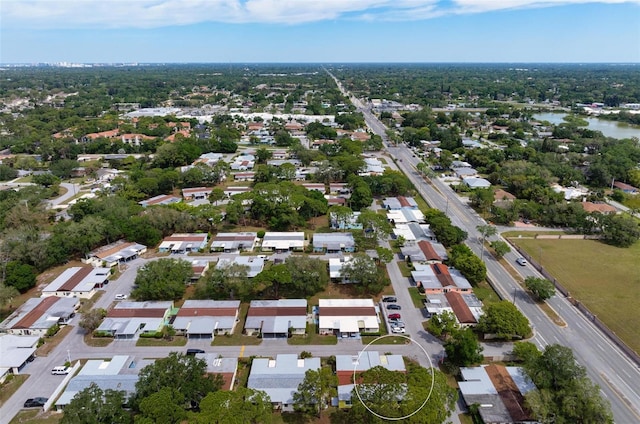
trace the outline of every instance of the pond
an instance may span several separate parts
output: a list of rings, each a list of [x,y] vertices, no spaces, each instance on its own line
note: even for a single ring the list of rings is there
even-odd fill
[[[591,117],[586,117],[580,116],[580,118],[586,120],[589,124],[587,128],[596,131],[601,131],[606,136],[619,139],[635,137],[640,138],[640,127],[620,123],[613,121],[609,121]],[[547,121],[556,125],[565,122],[563,119],[566,115],[565,113],[552,113],[542,113],[534,114],[533,118],[540,121]]]

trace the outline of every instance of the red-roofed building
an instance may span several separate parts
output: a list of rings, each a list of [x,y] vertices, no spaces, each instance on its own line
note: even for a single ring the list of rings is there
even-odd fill
[[[464,326],[476,325],[477,321],[470,309],[462,297],[461,293],[450,291],[444,294],[450,306],[457,318],[459,323]]]

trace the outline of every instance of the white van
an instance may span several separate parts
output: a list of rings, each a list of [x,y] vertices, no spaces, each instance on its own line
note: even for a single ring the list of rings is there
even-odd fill
[[[51,372],[52,375],[65,375],[69,373],[69,368],[64,366],[56,366],[58,367],[54,367]]]

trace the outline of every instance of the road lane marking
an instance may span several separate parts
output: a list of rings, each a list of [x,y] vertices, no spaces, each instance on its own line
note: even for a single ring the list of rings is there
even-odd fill
[[[243,352],[244,354],[245,348],[247,346],[243,345],[242,344],[241,349],[239,355],[240,358],[244,357],[243,356]]]
[[[609,379],[604,373],[600,373],[601,377],[607,386],[612,390],[613,394],[621,400],[623,404],[625,404],[630,412],[638,419],[638,422],[640,422],[640,415],[636,409],[634,405],[624,394],[620,392],[617,388]]]

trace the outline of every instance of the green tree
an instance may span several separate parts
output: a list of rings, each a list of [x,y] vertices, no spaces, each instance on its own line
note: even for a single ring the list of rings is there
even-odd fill
[[[607,215],[604,219],[602,230],[603,240],[608,243],[620,247],[631,247],[640,237],[640,225],[635,218],[621,215]]]
[[[450,252],[448,261],[449,265],[457,269],[468,279],[470,283],[476,285],[486,279],[486,266],[483,261],[472,252],[466,245],[459,244],[452,247]]]
[[[300,256],[291,256],[284,262],[291,275],[292,282],[290,292],[287,293],[288,297],[301,296],[305,297],[313,295],[325,289],[330,281],[326,262],[315,258]]]
[[[550,298],[555,294],[555,288],[552,282],[544,278],[538,278],[529,276],[525,278],[525,285],[527,289],[531,291],[538,300],[543,301]]]
[[[528,366],[532,364],[538,359],[541,354],[536,345],[530,342],[516,342],[514,344],[512,353],[521,361],[524,362],[525,366]]]
[[[209,270],[199,281],[196,290],[196,297],[203,299],[224,299],[249,298],[253,293],[253,286],[248,277],[248,266],[232,263],[228,263]]]
[[[266,268],[253,278],[253,282],[255,289],[262,292],[267,290],[271,291],[276,299],[280,297],[280,288],[284,286],[285,287],[292,283],[291,273],[285,264],[277,264],[267,268]]]
[[[477,231],[481,234],[481,259],[483,259],[484,247],[485,240],[497,234],[497,228],[493,226],[489,225],[481,225],[476,227]]]
[[[256,155],[257,163],[264,164],[265,164],[267,160],[271,159],[273,155],[272,152],[264,147],[261,147],[256,150]]]
[[[139,406],[140,413],[135,418],[135,424],[177,424],[182,423],[187,414],[184,408],[184,396],[176,388],[164,387],[157,391],[142,399]]]
[[[240,387],[233,391],[218,391],[211,393],[204,397],[200,403],[199,412],[195,412],[189,413],[189,422],[196,424],[268,424],[272,423],[273,409],[270,398],[265,392],[244,387]]]
[[[332,223],[335,221],[336,225],[344,231],[347,225],[350,223],[353,216],[353,211],[348,207],[339,205],[335,205],[330,207],[328,212]]]
[[[217,205],[219,201],[225,199],[226,195],[223,189],[218,187],[212,189],[210,194],[209,195],[209,201],[214,204]]]
[[[0,164],[0,181],[6,181],[15,179],[18,175],[18,171],[17,170],[10,167],[8,165]]]
[[[342,277],[347,281],[362,285],[362,290],[368,293],[380,293],[389,282],[383,273],[380,272],[374,260],[365,254],[355,254],[350,261],[345,264],[342,269]]]
[[[376,248],[376,252],[378,256],[379,261],[384,264],[387,264],[394,260],[394,254],[392,250],[381,246],[377,246]]]
[[[132,422],[130,413],[122,407],[126,404],[125,392],[112,390],[108,389],[104,391],[98,387],[94,382],[89,387],[77,393],[65,408],[60,424],[128,424]]]
[[[470,366],[478,363],[483,360],[482,352],[483,348],[479,343],[475,334],[470,328],[465,328],[453,332],[450,338],[445,342],[444,347],[446,355],[446,361],[456,366]]]
[[[4,283],[0,283],[0,308],[2,308],[9,303],[11,305],[12,301],[19,295],[19,291],[14,287],[5,285]]]
[[[132,297],[138,300],[179,300],[184,294],[186,289],[186,285],[193,273],[192,267],[190,263],[183,260],[162,258],[158,260],[147,263],[144,267],[139,270],[134,283],[138,287],[132,291]]]
[[[294,406],[295,410],[306,415],[315,415],[320,418],[321,412],[331,403],[331,398],[337,396],[337,392],[338,380],[330,368],[323,367],[318,370],[307,370],[304,379],[299,385],[296,392],[293,394]]]
[[[448,311],[442,311],[444,312],[432,316],[427,323],[427,330],[436,337],[444,340],[448,339],[448,337],[459,329],[459,325],[455,313]]]
[[[222,377],[218,374],[213,375],[206,372],[207,366],[205,361],[194,356],[188,356],[181,353],[171,352],[168,357],[159,359],[143,368],[139,374],[139,379],[136,385],[136,393],[133,405],[139,410],[143,400],[165,388],[171,390],[172,395],[180,394],[184,400],[182,407],[186,409],[198,404],[208,393],[218,391],[223,383]]]
[[[60,179],[54,175],[49,173],[45,173],[43,174],[33,175],[32,177],[32,181],[33,183],[41,185],[45,187],[50,187],[52,186],[60,183]]]
[[[4,284],[13,287],[23,293],[36,285],[36,274],[33,266],[15,261],[6,263]]]
[[[486,334],[492,334],[501,339],[522,338],[530,336],[531,332],[531,328],[528,320],[513,303],[505,300],[491,304],[486,308],[485,313],[481,316],[477,326],[477,330]]]
[[[364,233],[368,237],[376,238],[378,240],[386,239],[391,234],[392,230],[391,225],[384,215],[379,214],[369,209],[367,209],[362,211],[358,217],[357,222],[362,224]]]
[[[511,249],[509,245],[505,242],[501,240],[496,240],[498,241],[493,241],[490,245],[491,247],[494,251],[497,258],[500,259],[505,255],[511,251]]]
[[[107,313],[106,309],[100,308],[96,308],[83,313],[80,321],[79,326],[89,333],[92,333],[96,329],[97,329]]]

